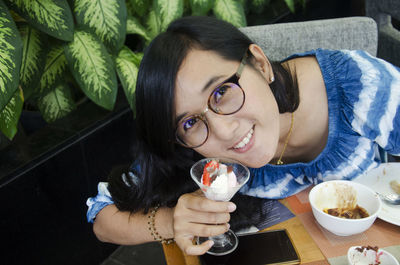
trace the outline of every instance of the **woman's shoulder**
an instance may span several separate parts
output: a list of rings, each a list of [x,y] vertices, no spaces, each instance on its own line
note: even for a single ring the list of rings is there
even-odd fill
[[[322,64],[339,64],[352,63],[359,66],[366,64],[373,65],[378,65],[384,62],[384,61],[375,57],[371,55],[367,52],[362,50],[339,50],[318,48],[304,52],[296,53],[291,55],[283,60],[282,62],[303,58],[303,59],[316,58],[317,62],[321,65]]]

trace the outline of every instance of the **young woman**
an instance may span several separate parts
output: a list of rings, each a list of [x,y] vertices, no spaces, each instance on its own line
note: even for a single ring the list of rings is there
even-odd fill
[[[138,142],[135,161],[129,173],[113,176],[108,183],[99,183],[99,195],[88,200],[88,220],[94,222],[94,231],[100,240],[122,244],[136,244],[154,240],[165,242],[172,237],[185,253],[195,255],[203,254],[212,246],[211,240],[197,246],[192,243],[193,236],[219,235],[229,228],[230,215],[237,206],[231,202],[217,202],[206,199],[197,189],[189,174],[190,166],[201,157],[228,157],[247,165],[251,171],[251,180],[240,190],[242,194],[264,198],[283,198],[296,193],[315,183],[331,179],[351,179],[376,166],[380,161],[378,147],[394,155],[400,154],[399,116],[400,86],[399,69],[362,51],[334,51],[321,49],[294,55],[282,62],[270,62],[260,47],[230,24],[210,17],[187,17],[174,21],[166,31],[155,38],[145,52],[138,75],[136,93]]]

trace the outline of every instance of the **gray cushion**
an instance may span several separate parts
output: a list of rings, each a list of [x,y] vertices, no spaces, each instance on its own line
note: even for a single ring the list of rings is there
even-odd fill
[[[366,51],[375,56],[377,51],[377,26],[374,20],[368,17],[350,17],[346,18],[342,18],[318,20],[302,22],[281,23],[257,26],[253,26],[241,28],[241,31],[247,35],[256,43],[262,47],[267,57],[273,61],[279,61],[294,53],[302,52],[317,48],[334,49],[348,49],[352,50],[359,49]]]
[[[378,26],[379,33],[378,50],[378,57],[382,58],[400,67],[400,31],[392,26],[392,19],[400,20],[400,0],[365,0],[366,15],[372,17],[377,22]]]

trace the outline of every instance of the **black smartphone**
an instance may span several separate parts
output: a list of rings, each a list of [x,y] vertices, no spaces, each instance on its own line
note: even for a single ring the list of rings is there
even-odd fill
[[[300,258],[286,230],[270,230],[272,231],[259,232],[241,235],[238,236],[239,242],[237,249],[233,252],[227,255],[221,256],[215,256],[207,254],[201,256],[201,261],[203,265],[250,265],[291,264],[300,264]]]

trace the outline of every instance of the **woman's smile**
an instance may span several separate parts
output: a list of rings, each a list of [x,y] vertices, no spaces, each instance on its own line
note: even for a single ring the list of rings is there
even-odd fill
[[[243,138],[236,144],[231,149],[239,153],[243,153],[247,151],[253,146],[254,142],[254,125]]]

